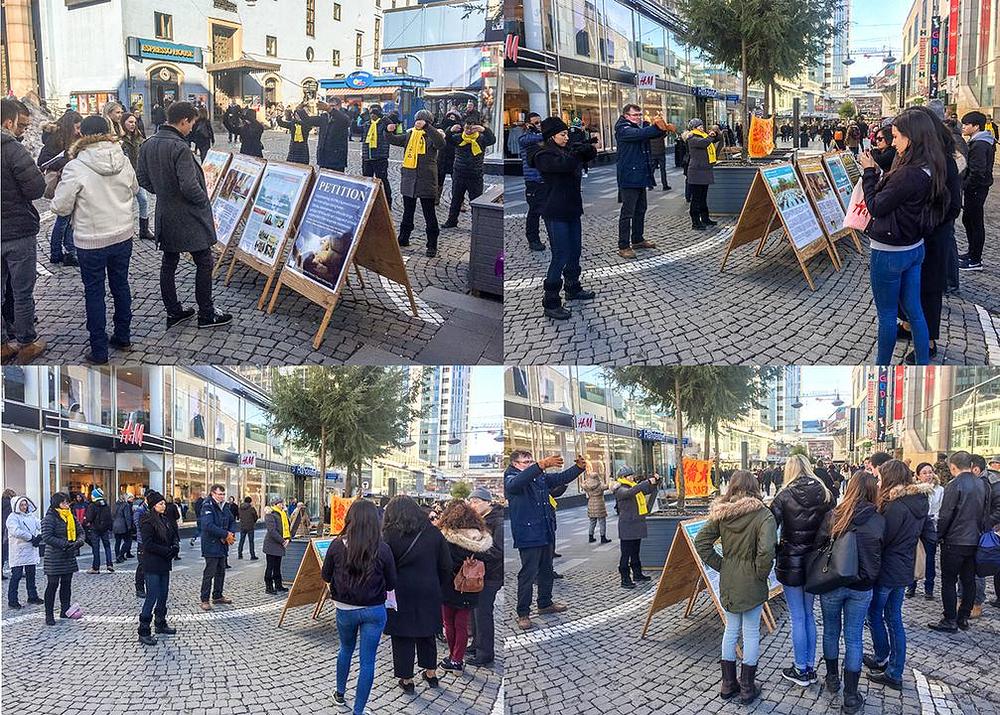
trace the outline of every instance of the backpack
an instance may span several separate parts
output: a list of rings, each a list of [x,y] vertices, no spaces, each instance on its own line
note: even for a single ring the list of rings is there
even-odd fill
[[[841,130],[837,130],[834,134],[834,140],[839,141],[843,140],[843,133]]]
[[[485,564],[469,555],[463,562],[454,578],[454,587],[457,592],[462,593],[478,593],[482,591],[484,587],[485,571]]]

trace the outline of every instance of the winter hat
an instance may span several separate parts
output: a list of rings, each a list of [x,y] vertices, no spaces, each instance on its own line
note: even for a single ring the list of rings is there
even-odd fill
[[[937,99],[936,99],[929,102],[927,106],[938,118],[938,119],[943,121],[945,118],[945,109],[942,101]]]
[[[568,131],[568,126],[559,117],[548,117],[542,121],[541,126],[543,140],[546,140],[563,131]]]
[[[985,128],[986,122],[986,116],[982,112],[972,111],[965,114],[961,119],[962,124],[972,124],[977,125],[981,128]]]
[[[156,504],[165,500],[162,494],[154,490],[147,492],[145,497],[147,505],[150,509],[154,508]]]
[[[103,490],[99,488],[95,488],[91,493],[91,497],[92,501],[103,501],[105,497]]]
[[[491,492],[485,487],[477,487],[470,493],[469,498],[475,498],[487,502],[492,502],[493,498]]]
[[[82,122],[80,126],[80,131],[82,136],[87,136],[107,134],[110,132],[108,121],[104,117],[98,116],[88,116]]]
[[[284,502],[283,498],[279,496],[279,497],[274,498],[271,502],[272,506],[276,506],[280,504],[284,504]]]
[[[688,123],[688,128],[692,130],[695,129],[700,128],[704,126],[704,122],[699,118],[692,118]]]
[[[429,110],[423,109],[418,111],[415,115],[415,120],[423,120],[429,124],[433,124],[433,114]]]
[[[467,125],[475,125],[481,123],[481,114],[477,111],[473,110],[466,114],[464,118],[464,123]]]
[[[635,473],[634,469],[626,465],[620,467],[617,473],[617,478],[620,479],[627,478],[633,476]]]
[[[52,494],[50,500],[50,507],[54,509],[59,509],[62,502],[69,502],[70,498],[68,494],[64,492],[57,492]]]
[[[377,104],[373,104],[369,109],[370,114],[378,116],[382,116],[383,112],[381,105]]]

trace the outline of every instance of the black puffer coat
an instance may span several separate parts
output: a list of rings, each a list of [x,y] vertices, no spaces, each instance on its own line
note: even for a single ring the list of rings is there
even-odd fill
[[[44,571],[47,576],[70,574],[79,570],[76,558],[80,549],[85,542],[83,527],[76,522],[76,541],[69,541],[67,537],[67,524],[58,513],[55,508],[50,508],[43,519],[41,525],[41,535],[42,541],[45,545],[45,552],[43,560]]]
[[[483,179],[483,172],[484,160],[487,153],[486,149],[496,143],[496,137],[489,128],[484,128],[477,140],[479,146],[482,151],[478,154],[473,154],[471,145],[461,145],[463,138],[463,131],[449,132],[447,136],[449,142],[454,148],[454,160],[452,172],[454,176],[460,176],[469,181],[475,181]]]
[[[819,480],[804,476],[800,476],[780,490],[772,502],[771,509],[780,530],[780,539],[776,553],[776,576],[784,586],[802,586],[805,581],[806,556],[813,550],[817,533],[825,516],[836,505]]]

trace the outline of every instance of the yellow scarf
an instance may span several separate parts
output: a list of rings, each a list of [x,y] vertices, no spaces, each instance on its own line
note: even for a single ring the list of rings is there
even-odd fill
[[[272,511],[279,515],[282,526],[282,539],[291,539],[289,519],[284,508],[272,507]]]
[[[716,147],[714,141],[707,146],[708,161],[711,165],[717,162],[716,152]],[[700,129],[694,129],[691,133],[696,136],[703,138],[708,138],[707,133]]]
[[[548,498],[551,505],[554,510],[557,509],[557,502],[555,498],[550,494]]]
[[[372,119],[370,125],[365,141],[371,151],[377,148],[378,140],[378,127],[379,119]]]
[[[644,515],[648,514],[648,509],[646,497],[644,493],[640,492],[635,495],[638,507],[638,512],[640,515]],[[636,486],[636,482],[625,479],[619,479],[619,482],[623,485],[632,488]]]
[[[470,135],[463,133],[461,142],[459,146],[471,145],[471,152],[473,156],[477,156],[482,153],[482,149],[478,143],[477,139],[481,135],[477,132]]]
[[[303,142],[304,140],[302,128],[302,123],[295,123],[295,131],[293,141],[296,142]]]
[[[63,509],[57,508],[56,510],[60,517],[63,519],[67,526],[67,540],[71,542],[76,542],[76,521],[70,509]]]
[[[404,151],[404,158],[402,164],[402,168],[413,169],[417,168],[418,157],[426,153],[426,148],[425,131],[420,129],[413,129],[411,133]]]

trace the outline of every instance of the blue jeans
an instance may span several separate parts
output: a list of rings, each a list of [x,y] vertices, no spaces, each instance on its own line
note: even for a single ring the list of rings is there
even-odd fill
[[[140,219],[148,219],[148,195],[145,189],[140,187],[135,196],[138,207],[138,214]]]
[[[865,619],[873,594],[872,590],[859,591],[841,587],[820,596],[823,624],[823,657],[828,660],[837,659],[839,655],[839,644],[842,630],[844,641],[844,652],[843,667],[844,671],[860,672],[863,658],[863,631]]]
[[[567,283],[574,283],[578,281],[580,274],[580,259],[582,247],[582,221],[578,218],[572,221],[547,220],[546,225],[550,241],[552,254],[546,277],[546,281],[555,282],[560,281],[565,273]]]
[[[909,319],[915,354],[916,364],[925,365],[929,363],[929,333],[920,298],[920,274],[926,249],[921,245],[905,251],[892,251],[872,250],[870,262],[870,277],[873,295],[878,315],[878,348],[876,364],[887,365],[891,363],[897,335],[896,320],[900,306]]]
[[[925,553],[925,567],[924,590],[927,595],[933,594],[936,573],[935,564],[936,551],[937,543],[936,532],[932,532],[935,534],[932,538],[926,538],[922,535],[920,540],[924,547]],[[915,580],[911,583],[911,588],[916,589],[917,581]]]
[[[73,229],[69,216],[56,216],[50,236],[50,260],[53,262],[61,262],[64,255],[75,256],[76,250],[73,240]]]
[[[816,630],[816,623],[813,611],[815,596],[804,591],[803,587],[785,586],[783,588],[792,624],[792,635],[795,666],[800,670],[815,669],[815,660],[817,635]]]
[[[18,594],[20,581],[23,574],[26,582],[28,599],[37,599],[38,595],[35,578],[36,572],[36,565],[28,565],[26,566],[17,566],[11,567],[10,580],[8,590],[8,604],[13,604],[18,602]]]
[[[880,662],[890,659],[885,673],[897,681],[902,679],[905,662],[906,636],[902,616],[902,609],[905,587],[876,587],[868,612],[868,617],[875,657]]]
[[[91,544],[93,555],[92,568],[96,570],[100,568],[100,546],[103,543],[105,553],[106,565],[111,566],[113,562],[110,541],[112,532],[108,530],[103,532],[91,531]]]
[[[722,660],[736,661],[736,644],[741,632],[743,639],[743,664],[750,666],[756,665],[759,657],[760,627],[761,614],[763,603],[747,611],[737,613],[726,611],[726,622],[722,645]]]
[[[170,572],[161,574],[145,573],[146,596],[140,612],[140,621],[149,622],[155,613],[157,624],[166,624],[167,601],[169,589]]]
[[[128,276],[133,241],[130,239],[124,242],[97,249],[79,249],[78,258],[84,288],[87,322],[92,354],[96,359],[106,359],[108,354],[108,344],[105,295],[109,287],[114,303],[114,339],[121,343],[130,343],[130,326],[132,317],[131,298]]]
[[[381,635],[386,622],[386,610],[383,604],[354,610],[337,610],[336,620],[340,644],[337,660],[337,693],[345,693],[352,660],[360,632],[359,673],[354,705],[354,715],[363,715],[374,680],[375,658]]]

